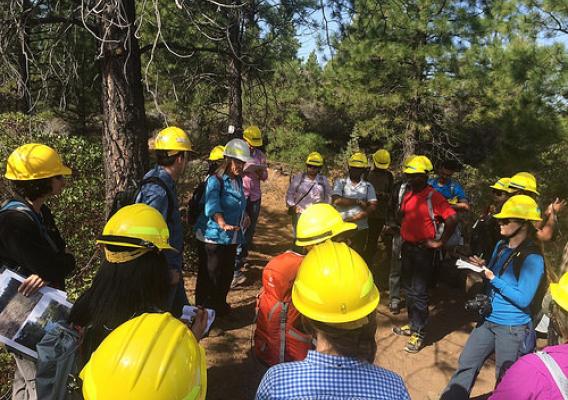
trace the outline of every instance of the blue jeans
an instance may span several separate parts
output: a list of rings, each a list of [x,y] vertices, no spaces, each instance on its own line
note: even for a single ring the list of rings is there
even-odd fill
[[[243,243],[238,246],[236,255],[235,264],[234,270],[237,271],[241,269],[248,255],[248,251],[249,247],[252,242],[254,235],[260,211],[261,203],[261,199],[253,202],[248,201],[246,210],[248,215],[250,219],[250,223],[249,227],[245,230],[243,239]]]
[[[403,242],[401,250],[402,286],[406,293],[406,298],[409,323],[413,332],[417,332],[423,335],[428,319],[428,286],[433,270],[433,264],[434,250]]]
[[[517,325],[513,326],[499,325],[485,320],[475,328],[471,333],[459,358],[458,367],[442,395],[442,400],[467,399],[477,376],[486,359],[495,352],[496,368],[496,379],[497,383],[506,371],[519,357],[519,350],[529,325]]]
[[[401,297],[400,293],[401,269],[401,255],[402,239],[400,234],[394,234],[392,242],[392,249],[390,266],[389,279],[389,297],[391,302],[394,298],[400,301]]]

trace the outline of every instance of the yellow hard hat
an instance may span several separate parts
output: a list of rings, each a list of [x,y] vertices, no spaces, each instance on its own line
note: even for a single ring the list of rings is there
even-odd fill
[[[209,158],[210,161],[218,161],[223,159],[224,157],[225,146],[219,145],[213,148],[210,153]]]
[[[5,177],[10,180],[32,180],[48,178],[60,175],[71,175],[72,170],[64,165],[58,153],[50,147],[42,144],[34,143],[30,143],[21,146],[12,152],[8,158]]]
[[[550,292],[552,297],[556,304],[557,304],[568,313],[568,271],[560,279],[559,283],[550,283]]]
[[[172,126],[164,129],[158,133],[154,141],[154,150],[164,150],[168,151],[168,155],[172,155],[179,152],[188,151],[192,151],[192,145],[189,137],[186,132],[181,129],[177,127]]]
[[[296,239],[295,244],[299,246],[307,246],[317,244],[347,231],[357,229],[357,225],[349,222],[344,222],[339,212],[332,206],[326,203],[317,203],[309,206],[299,217],[296,228]]]
[[[541,194],[537,190],[537,184],[536,177],[530,173],[526,172],[519,172],[510,178],[509,187],[515,189],[523,190],[534,193],[538,195]]]
[[[292,296],[293,304],[300,313],[313,320],[328,323],[344,323],[357,321],[367,316],[374,311],[379,303],[379,292],[373,281],[373,277],[362,257],[344,243],[336,243],[329,240],[315,246],[304,259],[300,267],[293,287]]]
[[[127,321],[111,332],[99,346],[81,372],[80,377],[83,381],[83,395],[86,400],[112,400],[116,399],[127,400],[205,400],[207,383],[205,354],[186,325],[169,314],[151,314],[147,313]]]
[[[306,164],[309,165],[318,167],[322,167],[324,162],[322,155],[318,152],[311,152],[308,156],[306,160]]]
[[[410,158],[404,166],[403,173],[408,174],[427,174],[432,171],[433,167],[431,162],[428,157],[421,155],[415,155],[414,157]]]
[[[512,189],[509,188],[510,178],[504,177],[505,178],[500,178],[496,183],[490,186],[490,188],[491,188],[509,193],[514,193],[515,191],[516,190]]]
[[[348,165],[349,167],[358,168],[368,168],[368,162],[367,158],[365,154],[361,152],[357,152],[353,154],[352,154],[348,161]]]
[[[391,161],[390,153],[385,149],[379,149],[373,154],[373,158],[374,164],[376,168],[385,170],[389,168]]]
[[[245,129],[243,135],[243,139],[247,141],[251,146],[256,147],[262,146],[263,142],[262,135],[260,130],[257,126],[253,125],[251,125]]]
[[[510,198],[504,203],[500,212],[494,215],[494,218],[501,219],[517,219],[535,221],[542,221],[540,209],[534,199],[526,195],[515,195]]]
[[[138,249],[131,252],[115,252],[111,251],[105,247],[105,256],[108,261],[116,263],[131,261],[154,249],[165,250],[172,250],[176,251],[169,243],[169,231],[166,223],[161,213],[151,206],[142,203],[126,206],[120,209],[109,219],[104,228],[101,236],[97,239],[96,243],[101,244],[105,244]]]

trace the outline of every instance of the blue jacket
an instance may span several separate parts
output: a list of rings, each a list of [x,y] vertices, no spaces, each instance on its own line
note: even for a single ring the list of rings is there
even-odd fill
[[[492,312],[486,319],[491,322],[501,325],[512,326],[526,324],[530,322],[531,318],[529,307],[537,291],[540,280],[544,273],[544,260],[542,256],[538,254],[531,254],[527,256],[521,268],[518,282],[515,276],[513,264],[512,262],[500,277],[499,273],[503,267],[503,265],[513,250],[506,245],[500,255],[497,254],[500,242],[499,242],[494,250],[493,257],[499,257],[491,267],[491,269],[495,275],[495,278],[489,282],[489,295],[492,301]]]
[[[149,183],[142,187],[136,199],[136,203],[143,203],[153,207],[161,213],[167,223],[169,231],[169,244],[179,252],[169,251],[164,252],[168,264],[172,269],[181,270],[183,262],[184,234],[178,202],[175,182],[167,171],[161,166],[157,166],[145,174],[144,178],[157,177],[161,179],[169,189],[173,200],[173,209],[171,212],[171,217],[169,221],[167,220],[168,208],[168,196],[165,190],[157,184]]]
[[[448,201],[453,199],[457,197],[458,201],[467,200],[467,196],[463,188],[459,182],[452,178],[448,179],[444,185],[439,183],[439,177],[428,179],[428,184],[445,197]]]
[[[218,179],[211,175],[207,180],[204,196],[204,209],[197,221],[194,229],[198,239],[206,242],[224,245],[235,244],[241,244],[243,240],[243,235],[242,228],[238,231],[224,231],[215,221],[213,217],[217,213],[222,213],[227,224],[238,226],[242,224],[243,215],[246,208],[246,200],[243,188],[242,178],[238,177],[233,180],[226,174],[222,176],[223,186],[222,190]]]

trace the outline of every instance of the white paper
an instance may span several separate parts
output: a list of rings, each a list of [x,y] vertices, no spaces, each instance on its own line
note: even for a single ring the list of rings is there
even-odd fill
[[[179,318],[186,321],[193,321],[193,320],[197,313],[198,308],[194,306],[185,305],[182,310],[182,316]],[[215,319],[215,310],[211,309],[205,308],[208,316],[208,320],[206,328],[204,334],[208,332],[211,326]]]
[[[27,297],[16,291],[23,281],[23,277],[9,270],[5,269],[0,275],[0,342],[26,355],[37,358],[36,345],[43,336],[48,323],[67,319],[72,304],[67,301],[65,292],[47,287],[41,289],[32,295]]]
[[[460,269],[469,269],[475,272],[479,272],[480,273],[484,271],[485,267],[480,267],[476,265],[460,259],[458,259],[456,263],[457,268]]]

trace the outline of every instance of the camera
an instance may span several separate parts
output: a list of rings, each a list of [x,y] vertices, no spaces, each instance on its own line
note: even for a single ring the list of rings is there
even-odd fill
[[[477,313],[480,317],[484,318],[490,315],[492,311],[492,306],[490,298],[486,295],[482,294],[477,294],[474,298],[469,300],[465,302],[465,310],[469,312]]]

